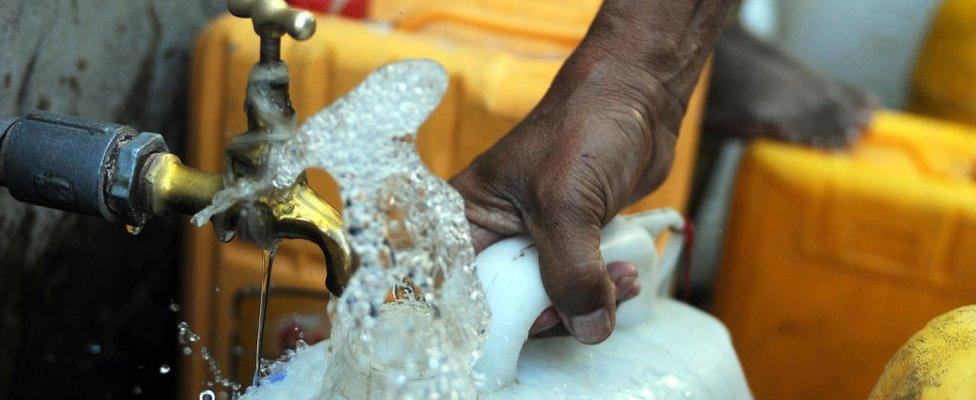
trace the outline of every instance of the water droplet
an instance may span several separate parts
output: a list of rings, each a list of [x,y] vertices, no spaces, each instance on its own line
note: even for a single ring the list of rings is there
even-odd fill
[[[171,369],[169,365],[165,363],[164,362],[161,366],[160,364],[159,370],[160,374],[167,374],[169,373]]]
[[[192,348],[188,347],[184,347],[183,346],[182,353],[184,356],[188,356],[192,355],[193,351]]]
[[[97,354],[101,353],[102,348],[101,347],[98,343],[91,342],[86,346],[89,353],[93,354]]]
[[[175,313],[181,312],[182,308],[178,303],[174,302],[173,302],[169,305],[169,310]]]
[[[142,231],[143,227],[142,225],[135,226],[126,224],[125,226],[127,233],[134,236],[139,234]]]
[[[211,390],[205,390],[199,394],[199,400],[216,400],[216,398],[215,393]]]
[[[197,342],[200,339],[198,335],[191,331],[187,322],[183,321],[178,324],[178,339],[179,343],[185,345]]]

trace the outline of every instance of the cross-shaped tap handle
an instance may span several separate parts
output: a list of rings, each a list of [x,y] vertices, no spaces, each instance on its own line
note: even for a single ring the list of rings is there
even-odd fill
[[[297,40],[306,40],[314,34],[316,27],[316,21],[314,16],[311,12],[291,8],[285,0],[227,0],[228,9],[234,16],[252,19],[255,32],[264,39],[278,39],[286,33]]]

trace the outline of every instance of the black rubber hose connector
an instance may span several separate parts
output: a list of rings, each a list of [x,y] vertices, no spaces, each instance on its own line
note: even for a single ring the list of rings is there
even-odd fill
[[[6,133],[9,128],[18,118],[13,117],[5,118],[0,116],[0,153],[2,153],[3,143],[4,138]],[[2,163],[0,163],[0,186],[4,186],[4,172]]]
[[[9,123],[0,141],[0,182],[7,187],[13,197],[23,202],[115,220],[118,215],[107,204],[107,180],[111,173],[121,143],[132,139],[137,133],[134,129],[122,125],[93,121],[71,116],[44,112],[33,112]]]

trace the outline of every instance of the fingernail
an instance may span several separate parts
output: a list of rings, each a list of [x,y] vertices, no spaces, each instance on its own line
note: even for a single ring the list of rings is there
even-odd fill
[[[617,295],[616,297],[618,301],[623,301],[636,283],[636,277],[632,276],[625,276],[620,279],[616,284],[616,290]]]
[[[624,301],[629,300],[637,296],[641,291],[641,285],[638,283],[633,286],[630,290],[623,298],[621,301]]]
[[[529,335],[533,335],[536,333],[544,331],[549,329],[560,323],[561,320],[558,313],[554,307],[549,307],[540,314],[534,322],[529,331]]]
[[[607,309],[602,308],[585,315],[574,316],[570,318],[570,327],[571,331],[576,338],[583,343],[592,344],[598,343],[607,338],[612,330],[612,322],[610,314]]]
[[[538,333],[540,333],[548,330],[556,326],[559,322],[558,320],[556,321],[542,326],[534,327],[529,331],[529,336],[532,336]]]

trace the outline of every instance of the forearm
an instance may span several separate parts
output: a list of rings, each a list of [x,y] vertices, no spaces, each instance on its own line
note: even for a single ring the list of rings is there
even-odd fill
[[[726,22],[727,15],[739,1],[733,0],[605,0],[594,20],[580,49],[587,51],[598,48],[614,58],[623,62],[658,70],[674,68],[671,59],[703,62]]]
[[[548,96],[570,96],[582,85],[598,85],[610,100],[618,99],[629,103],[640,112],[650,127],[651,134],[658,130],[676,135],[692,91],[731,10],[739,3],[735,0],[605,0],[582,43],[567,61],[556,79]]]

